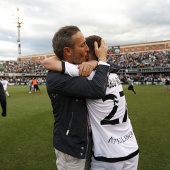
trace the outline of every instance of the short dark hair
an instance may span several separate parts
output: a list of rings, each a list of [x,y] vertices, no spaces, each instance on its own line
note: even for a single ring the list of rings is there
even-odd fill
[[[97,42],[99,47],[100,47],[101,43],[101,39],[103,39],[99,36],[95,35],[92,35],[86,38],[86,43],[88,46],[90,50],[90,52],[93,56],[95,58],[98,60],[98,59],[95,53],[94,44],[95,40]]]
[[[74,46],[74,42],[72,40],[72,36],[77,33],[77,32],[81,30],[76,26],[67,26],[60,28],[54,35],[54,36],[52,40],[52,45],[54,53],[56,54],[58,58],[63,59],[63,51],[64,47],[69,47],[73,48]]]

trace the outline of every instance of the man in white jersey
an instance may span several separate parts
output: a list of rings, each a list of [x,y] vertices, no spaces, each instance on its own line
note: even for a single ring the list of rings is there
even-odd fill
[[[3,86],[5,92],[8,97],[10,97],[9,93],[7,89],[9,82],[5,79],[7,78],[5,78],[1,80],[1,82]]]
[[[127,79],[128,85],[129,83],[128,90],[132,90],[132,92],[136,95],[137,94],[135,90],[134,91],[133,81],[129,76]]]
[[[138,162],[138,153],[139,151],[138,146],[132,127],[128,114],[127,106],[121,83],[117,74],[113,73],[109,74],[109,79],[106,92],[106,96],[104,98],[96,100],[91,99],[87,99],[87,106],[92,130],[93,144],[94,142],[93,149],[93,153],[91,165],[91,170],[137,170]],[[67,62],[62,62],[62,69],[60,62],[54,62],[55,60],[46,59],[48,64],[43,65],[48,69],[59,71],[64,70],[65,74],[69,74],[71,76],[79,76],[79,71],[78,67]],[[96,59],[94,51],[94,41],[97,41],[99,44],[101,38],[97,36],[91,36],[86,39],[86,42],[90,50],[89,60]],[[94,71],[93,71],[87,79],[91,79],[94,75]],[[86,72],[86,66],[78,66],[84,68]]]

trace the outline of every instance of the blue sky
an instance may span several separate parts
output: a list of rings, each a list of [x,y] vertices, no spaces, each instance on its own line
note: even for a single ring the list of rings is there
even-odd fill
[[[16,60],[18,56],[18,46],[17,42],[18,36],[17,24],[15,22],[13,14],[15,13],[17,7],[22,11],[23,17],[23,24],[21,24],[20,34],[21,42],[21,56],[47,53],[52,52],[52,46],[51,41],[54,34],[60,27],[67,25],[75,25],[79,27],[85,36],[93,35],[95,34],[101,36],[109,46],[114,45],[155,41],[166,40],[170,40],[170,11],[169,13],[170,5],[170,0],[118,0],[86,0],[82,1],[76,0],[36,0],[32,1],[28,0],[0,0],[0,19],[1,23],[0,30],[0,60]]]

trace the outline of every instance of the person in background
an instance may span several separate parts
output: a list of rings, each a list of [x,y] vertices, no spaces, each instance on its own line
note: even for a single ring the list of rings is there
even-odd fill
[[[108,71],[109,71],[109,66],[106,62],[107,54],[108,47],[102,39],[101,41],[101,45],[99,49],[97,43],[95,43],[95,51],[99,61],[98,64],[96,61],[92,63],[93,67],[91,70],[97,67],[95,75],[92,80],[87,81],[86,77],[71,77],[67,75],[58,72],[50,71],[47,73],[46,82],[47,91],[50,98],[53,109],[54,119],[55,117],[54,130],[54,146],[57,159],[56,163],[58,170],[82,170],[86,169],[85,162],[87,157],[89,141],[89,130],[87,109],[86,102],[85,98],[100,98],[104,97],[106,88]],[[58,30],[55,34],[52,41],[54,53],[63,61],[63,66],[65,61],[75,64],[79,64],[83,62],[87,61],[89,49],[86,43],[86,41],[82,33],[78,27],[74,26],[65,26]],[[84,67],[84,69],[88,69],[90,67]]]
[[[40,89],[38,84],[39,84],[37,80],[37,92],[40,92]]]
[[[6,110],[7,106],[6,97],[5,93],[4,88],[1,82],[0,83],[0,102],[2,110],[2,114],[1,114],[4,118],[7,114],[7,108]]]
[[[9,82],[8,81],[6,78],[5,76],[5,78],[1,80],[1,82],[3,86],[5,92],[8,97],[10,97],[8,90],[7,90]]]
[[[168,94],[168,93],[170,89],[170,81],[169,76],[164,76],[164,77],[163,79],[161,75],[160,78],[164,85],[164,94]]]
[[[170,88],[170,81],[169,76],[165,76],[165,94],[167,94],[169,92]]]
[[[33,88],[32,81],[30,77],[28,80],[28,83],[27,83],[29,87],[29,93],[31,93]]]
[[[133,80],[129,77],[127,79],[128,85],[129,83],[128,90],[131,90],[136,96],[137,94],[134,88],[133,84]]]
[[[33,90],[34,94],[35,93],[39,91],[38,86],[38,84],[36,78],[33,78],[32,80]]]

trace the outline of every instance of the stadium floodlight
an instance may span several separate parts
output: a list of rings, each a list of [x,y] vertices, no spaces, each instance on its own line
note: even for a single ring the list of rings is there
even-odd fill
[[[17,7],[13,14],[14,18],[14,22],[17,23],[18,31],[18,41],[17,39],[18,45],[18,55],[21,56],[21,45],[20,36],[20,32],[21,24],[23,24],[23,14],[22,10],[21,10]]]

